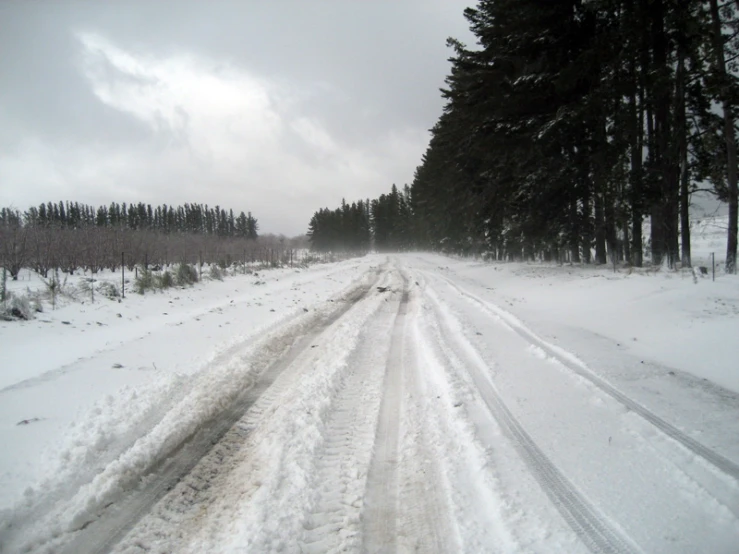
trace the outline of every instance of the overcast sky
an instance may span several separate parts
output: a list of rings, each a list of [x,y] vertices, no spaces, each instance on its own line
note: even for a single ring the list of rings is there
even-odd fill
[[[263,233],[302,234],[314,210],[387,192],[392,184],[410,183],[443,105],[439,90],[449,69],[446,37],[453,36],[469,44],[472,40],[462,13],[473,0],[272,0],[192,1],[0,0],[0,205],[24,209],[42,202],[68,200],[97,205],[113,201],[178,204],[194,202],[253,212]]]

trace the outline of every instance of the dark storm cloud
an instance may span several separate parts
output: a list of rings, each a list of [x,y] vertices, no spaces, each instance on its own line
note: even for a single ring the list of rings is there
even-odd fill
[[[350,1],[93,2],[81,1],[0,2],[0,167],[0,204],[22,207],[50,199],[66,198],[94,203],[116,200],[163,202],[200,201],[254,210],[265,231],[301,233],[313,210],[340,200],[378,195],[393,183],[409,182],[442,105],[438,91],[448,70],[445,38],[450,35],[469,40],[462,12],[467,2],[431,1],[380,2]]]

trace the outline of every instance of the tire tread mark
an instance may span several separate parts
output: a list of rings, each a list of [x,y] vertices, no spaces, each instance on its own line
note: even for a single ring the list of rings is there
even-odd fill
[[[303,352],[309,349],[314,339],[337,321],[355,304],[361,301],[373,291],[383,272],[378,268],[371,277],[370,282],[361,284],[344,294],[338,307],[319,319],[308,333],[302,335],[260,375],[252,387],[242,392],[229,407],[204,424],[160,462],[149,468],[145,475],[157,475],[156,480],[148,484],[146,488],[135,492],[117,503],[126,509],[117,509],[111,514],[103,513],[78,532],[71,542],[62,548],[62,552],[77,553],[81,552],[96,553],[108,552],[124,537],[155,503],[161,499],[171,488],[193,469],[200,460],[233,428],[249,409],[261,399],[267,400],[271,393],[271,386],[291,363]],[[248,433],[249,427],[240,430]]]
[[[441,335],[440,340],[445,341],[448,348],[458,356],[473,379],[483,401],[491,414],[511,440],[531,472],[552,502],[576,534],[592,552],[606,554],[629,554],[640,552],[628,539],[622,536],[574,486],[537,445],[507,407],[492,383],[487,379],[479,366],[483,362],[472,359],[463,352],[467,349],[475,349],[468,343],[452,345],[447,338],[455,334],[450,331]],[[436,315],[441,327],[448,327],[443,318]],[[439,302],[432,297],[433,302],[437,304],[437,315],[439,308]]]
[[[739,464],[712,450],[689,436],[642,405],[630,398],[590,370],[579,366],[558,352],[548,343],[521,325],[512,323],[509,314],[497,307],[492,307],[489,303],[462,289],[447,279],[442,277],[459,295],[467,298],[480,306],[486,312],[501,320],[510,328],[520,336],[532,344],[538,347],[581,377],[585,378],[598,388],[641,417],[656,427],[665,434],[708,462],[727,475],[739,481]]]
[[[402,357],[406,328],[406,316],[409,300],[408,279],[402,274],[403,282],[403,291],[393,325],[391,340],[382,387],[383,393],[378,415],[374,448],[367,477],[366,503],[363,512],[363,540],[362,551],[367,552],[395,552],[398,548],[397,537],[399,486],[399,473],[398,469],[400,416],[402,407],[403,369]]]

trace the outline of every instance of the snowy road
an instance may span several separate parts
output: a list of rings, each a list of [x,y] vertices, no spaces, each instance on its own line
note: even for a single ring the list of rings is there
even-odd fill
[[[687,425],[675,412],[715,408],[703,394],[673,410],[634,391],[629,357],[621,356],[621,378],[544,337],[497,303],[486,285],[456,273],[434,256],[403,255],[369,267],[331,300],[284,322],[250,342],[230,348],[217,361],[225,365],[250,363],[257,369],[248,385],[223,400],[179,435],[174,424],[153,427],[84,486],[32,512],[17,512],[0,541],[3,551],[136,553],[143,552],[520,552],[613,553],[736,552],[739,544],[739,471],[736,440],[739,405],[731,394],[710,396],[729,418],[711,429]],[[153,460],[136,452],[152,452],[151,443],[172,442]],[[734,437],[718,444],[713,438],[724,435]],[[190,393],[194,408],[198,406],[196,389]]]

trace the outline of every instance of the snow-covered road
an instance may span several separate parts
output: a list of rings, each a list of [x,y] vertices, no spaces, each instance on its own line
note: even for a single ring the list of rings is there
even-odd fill
[[[165,406],[149,415],[154,421],[132,425],[138,435],[118,442],[115,456],[46,491],[36,492],[0,520],[0,549],[4,552],[388,552],[512,552],[615,553],[736,552],[739,547],[739,395],[651,359],[645,360],[608,338],[608,364],[603,363],[586,330],[561,314],[536,317],[534,325],[503,307],[506,298],[467,266],[432,255],[408,255],[369,258],[333,271],[334,288],[307,306],[240,340],[228,342],[189,383],[160,393]],[[664,369],[664,395],[653,393],[654,367]],[[147,335],[148,342],[166,334],[175,332],[169,325]],[[301,287],[310,287],[310,274],[302,275]]]

